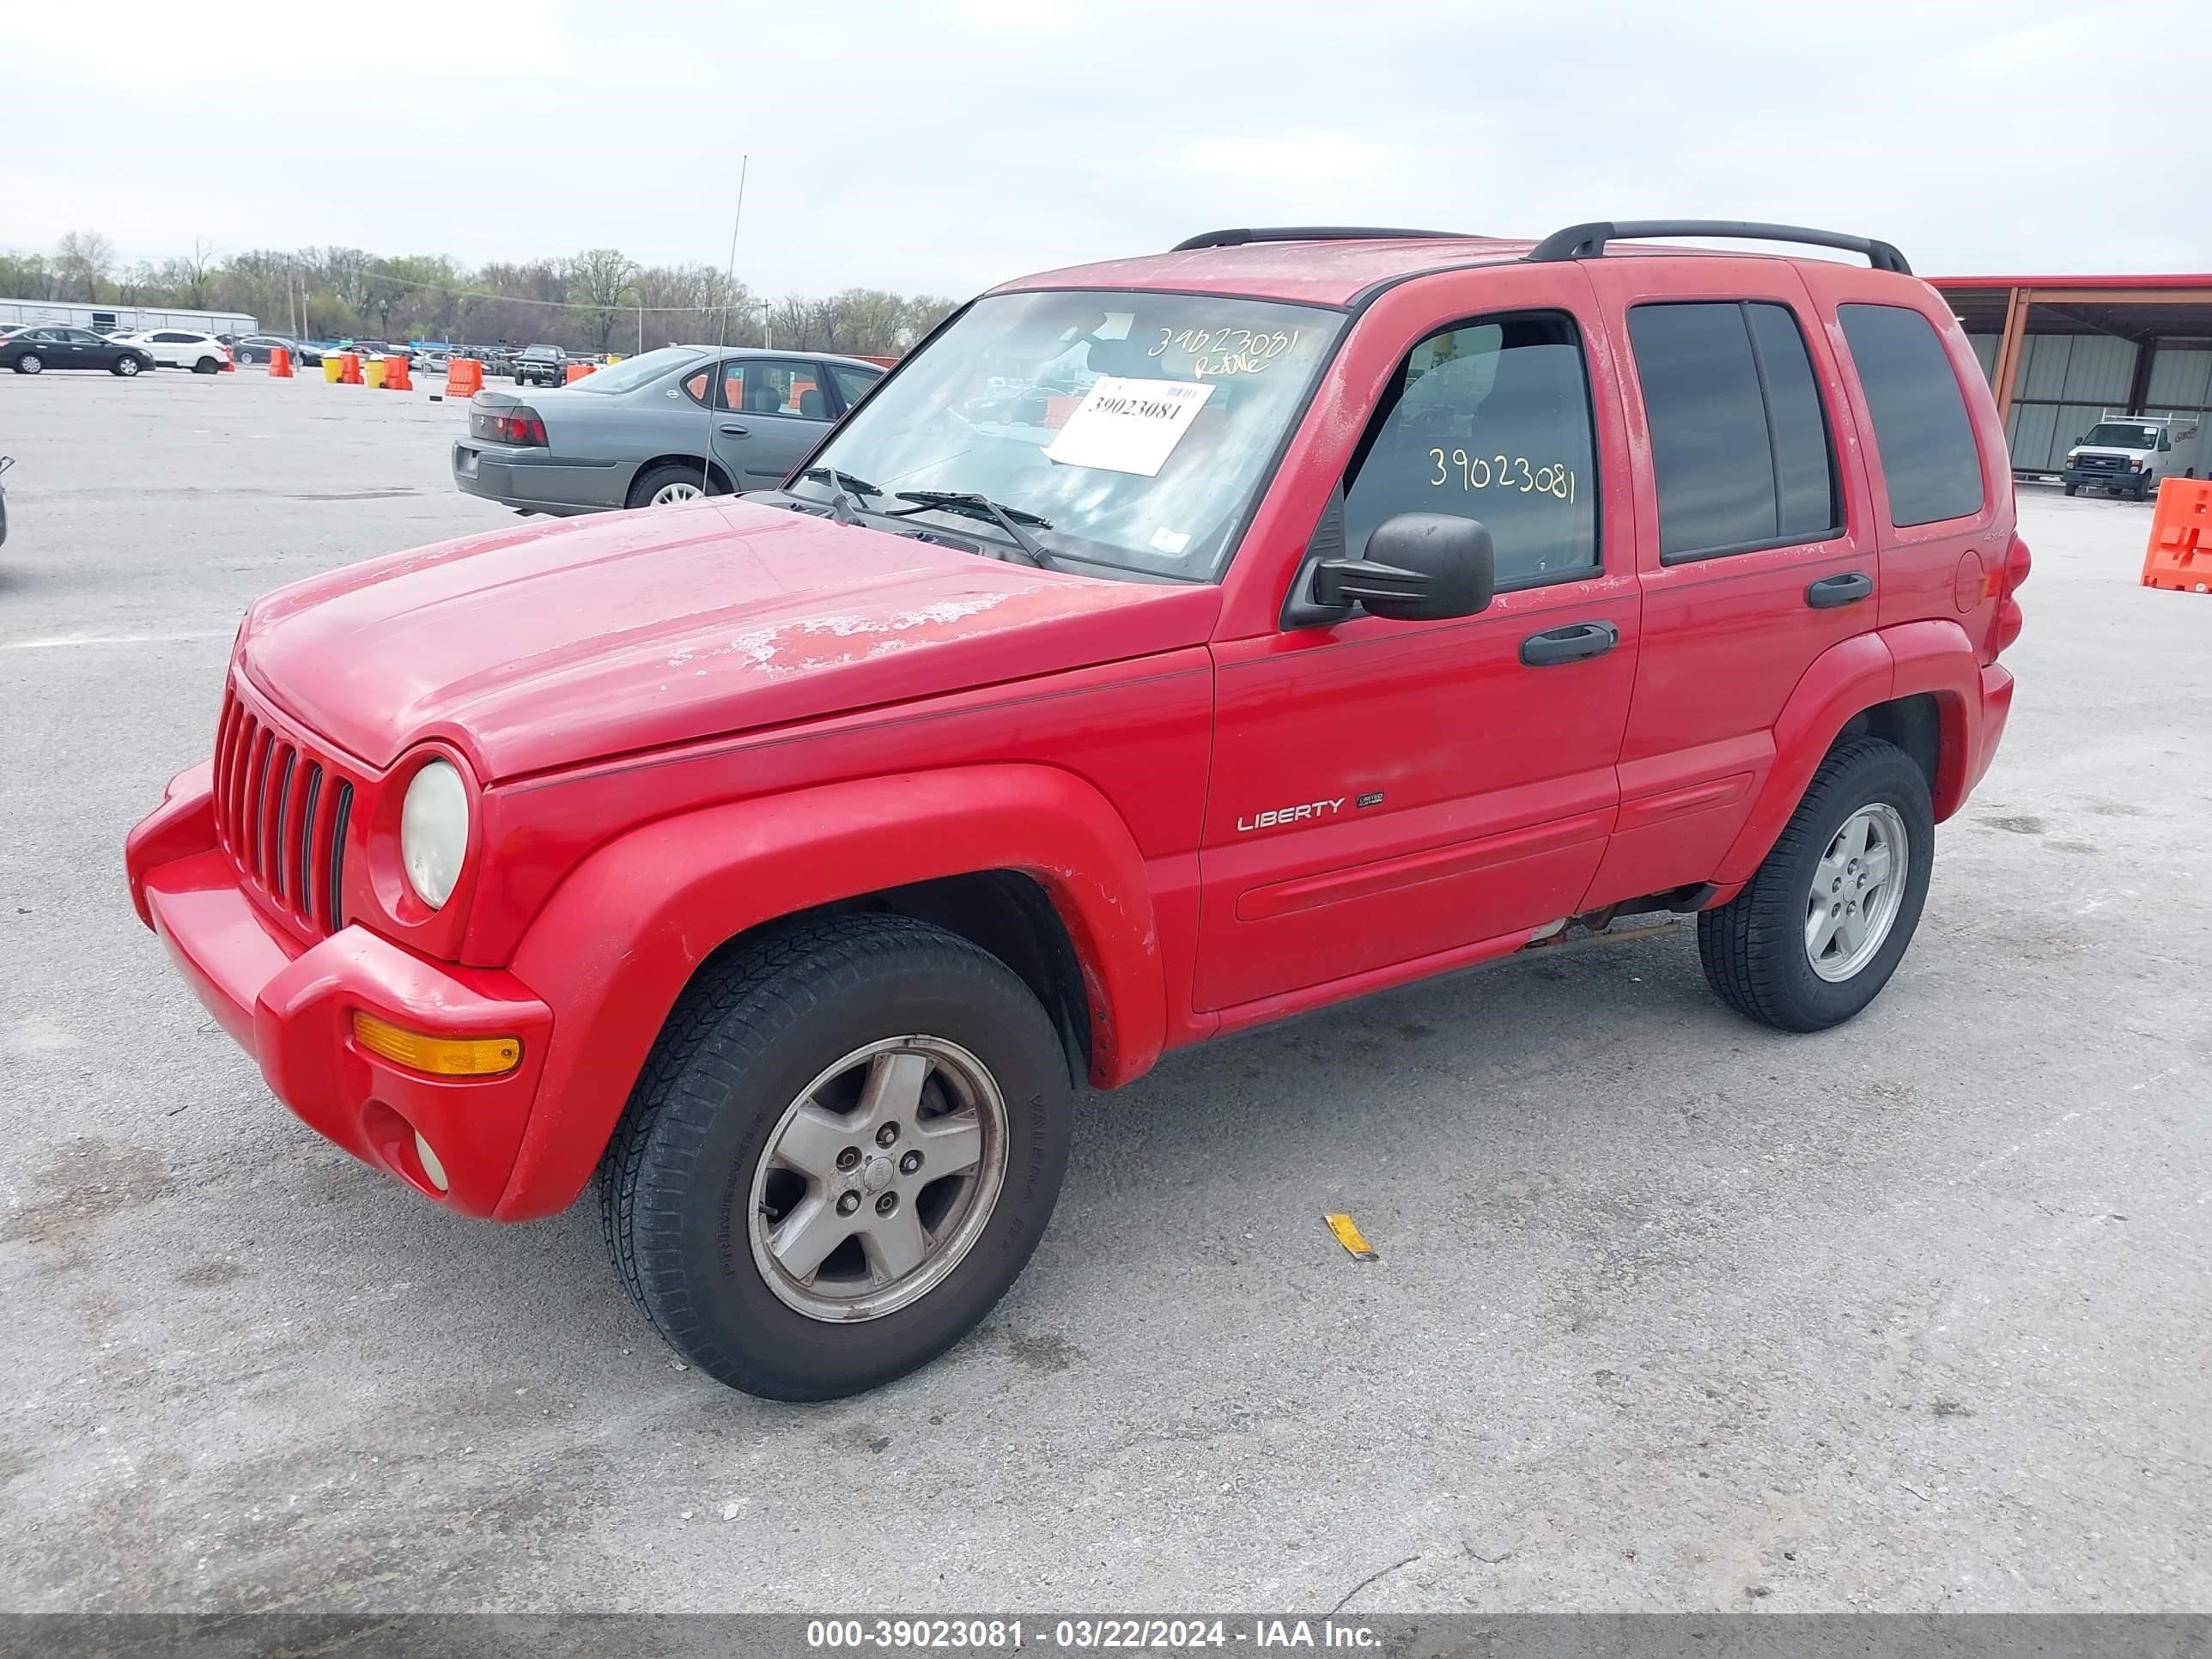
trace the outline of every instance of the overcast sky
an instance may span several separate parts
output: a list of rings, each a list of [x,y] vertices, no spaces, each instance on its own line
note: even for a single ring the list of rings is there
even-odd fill
[[[726,260],[740,155],[750,155],[738,274],[769,294],[861,284],[963,295],[1021,271],[1166,246],[1196,229],[1245,223],[1380,222],[1533,236],[1579,219],[1671,215],[1784,220],[1887,237],[1926,274],[2212,270],[2212,173],[2204,135],[2212,3],[2175,0],[2140,10],[2036,0],[1653,0],[1515,4],[1269,0],[915,0],[901,4],[775,0],[531,5],[393,0],[363,9],[203,0],[190,7],[107,0],[10,8],[0,115],[0,246],[46,250],[67,229],[100,228],[126,258],[161,259],[202,239],[223,251],[325,243],[510,260],[611,244],[647,262]],[[2163,108],[2141,90],[2166,77],[2184,102]]]

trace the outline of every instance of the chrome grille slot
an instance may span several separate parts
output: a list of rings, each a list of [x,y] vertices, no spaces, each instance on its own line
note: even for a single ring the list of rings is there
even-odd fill
[[[343,924],[343,884],[345,842],[353,796],[352,783],[341,780],[337,786],[332,830],[329,842],[325,927],[326,932]]]
[[[240,884],[296,930],[313,937],[327,934],[341,925],[345,838],[356,785],[308,737],[290,737],[258,716],[235,685],[228,690],[216,737],[212,791],[217,840],[240,871]]]
[[[310,762],[307,771],[302,804],[296,830],[289,837],[289,873],[288,890],[294,894],[303,918],[312,924],[317,921],[316,896],[309,878],[313,869],[313,842],[324,769],[319,763]],[[322,913],[326,921],[330,914],[326,904]]]

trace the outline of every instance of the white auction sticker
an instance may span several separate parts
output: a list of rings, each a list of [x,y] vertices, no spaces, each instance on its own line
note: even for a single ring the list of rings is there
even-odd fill
[[[1043,453],[1060,464],[1156,477],[1214,389],[1213,383],[1101,376]]]

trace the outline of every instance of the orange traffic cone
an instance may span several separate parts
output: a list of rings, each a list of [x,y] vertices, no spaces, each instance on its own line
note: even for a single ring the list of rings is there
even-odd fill
[[[270,378],[294,378],[295,373],[289,349],[277,347],[271,349],[269,360],[268,372]]]

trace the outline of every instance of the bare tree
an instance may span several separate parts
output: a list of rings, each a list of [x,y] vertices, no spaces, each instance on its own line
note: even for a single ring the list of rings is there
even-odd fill
[[[86,230],[66,233],[58,244],[55,267],[65,287],[82,287],[86,302],[95,303],[100,300],[99,286],[108,276],[115,258],[114,244],[99,231]]]
[[[596,350],[605,352],[621,306],[631,295],[631,284],[641,269],[620,251],[610,248],[586,249],[567,264],[568,284],[575,300],[592,308],[581,313],[587,330],[596,336]]]

